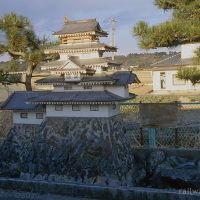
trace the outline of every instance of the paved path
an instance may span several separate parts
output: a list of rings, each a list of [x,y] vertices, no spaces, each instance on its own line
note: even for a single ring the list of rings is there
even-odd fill
[[[81,198],[65,196],[56,195],[42,194],[36,193],[22,192],[16,191],[4,190],[0,190],[0,200],[94,200],[96,199]]]

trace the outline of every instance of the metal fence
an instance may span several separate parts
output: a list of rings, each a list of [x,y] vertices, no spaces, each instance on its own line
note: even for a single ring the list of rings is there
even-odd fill
[[[156,141],[153,141],[154,145],[153,146],[162,147],[174,147],[181,148],[179,147],[190,148],[200,148],[200,102],[188,103],[183,103],[177,102],[177,123],[176,127],[164,127],[166,128],[161,127],[153,128],[154,134],[151,129],[142,126],[141,122],[141,118],[140,103],[121,103],[121,111],[124,121],[126,124],[126,133],[125,135],[132,146],[152,146],[151,142],[151,135],[155,134],[154,139]]]

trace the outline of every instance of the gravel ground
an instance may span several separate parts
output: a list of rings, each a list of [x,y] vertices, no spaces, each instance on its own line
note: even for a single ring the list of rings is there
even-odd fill
[[[94,200],[96,199],[80,198],[76,197],[62,196],[58,195],[42,194],[36,193],[22,192],[16,191],[4,190],[0,190],[0,200]]]

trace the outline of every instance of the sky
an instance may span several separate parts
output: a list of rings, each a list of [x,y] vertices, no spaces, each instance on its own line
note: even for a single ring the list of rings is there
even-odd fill
[[[118,54],[124,54],[145,52],[138,47],[138,42],[137,38],[132,36],[132,28],[138,21],[143,20],[147,22],[152,25],[162,22],[171,18],[171,12],[165,12],[157,8],[154,4],[154,0],[32,0],[0,0],[0,17],[10,12],[14,12],[20,15],[27,16],[32,23],[37,34],[37,35],[41,37],[45,35],[50,39],[54,39],[51,35],[53,32],[59,30],[63,25],[63,19],[65,15],[72,20],[85,19],[96,18],[100,23],[103,29],[109,32],[110,36],[102,41],[111,44],[111,28],[110,19],[114,17],[117,21],[116,28],[116,45],[118,48]]]

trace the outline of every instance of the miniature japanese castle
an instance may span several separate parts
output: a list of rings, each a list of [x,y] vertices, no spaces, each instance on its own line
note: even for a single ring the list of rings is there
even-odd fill
[[[100,37],[104,37],[109,36],[107,32],[103,31],[96,19],[74,21],[70,21],[65,17],[64,22],[64,26],[61,30],[54,33],[60,40],[60,45],[50,48],[45,51],[46,54],[57,53],[61,56],[59,60],[46,63],[41,67],[41,70],[49,72],[49,76],[45,78],[36,81],[36,84],[42,87],[45,86],[51,86],[52,90],[50,91],[34,91],[30,92],[24,91],[13,93],[2,106],[1,109],[8,110],[13,110],[13,122],[16,124],[41,124],[46,117],[75,117],[108,118],[120,114],[120,108],[119,103],[135,97],[133,94],[129,94],[128,85],[134,83],[138,83],[139,81],[136,75],[129,71],[120,71],[120,64],[113,60],[103,57],[104,52],[116,52],[117,48],[100,42]]]

